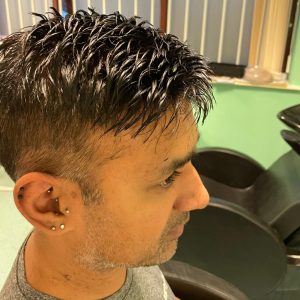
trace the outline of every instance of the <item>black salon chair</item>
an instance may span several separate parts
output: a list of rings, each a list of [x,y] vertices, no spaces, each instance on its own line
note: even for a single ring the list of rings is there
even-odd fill
[[[265,172],[265,168],[248,156],[236,151],[217,147],[213,148],[208,148],[201,150],[192,158],[192,162],[199,174],[201,174],[202,181],[212,197],[223,199],[239,205],[252,212],[255,212],[255,206],[253,202],[254,184],[258,177]]]
[[[261,196],[261,200],[265,205],[260,207],[259,214],[278,231],[286,243],[296,244],[294,239],[298,240],[297,234],[300,230],[300,220],[299,216],[300,212],[300,187],[299,183],[300,179],[300,105],[296,105],[282,111],[278,114],[278,118],[284,123],[294,130],[282,130],[281,135],[286,142],[290,145],[293,150],[290,151],[278,159],[259,180],[258,187],[262,189],[271,187],[273,191]],[[267,211],[266,206],[270,205],[272,201],[272,209]]]
[[[296,105],[296,106],[291,107],[284,110],[279,113],[278,114],[278,118],[289,127],[295,131],[286,130],[281,130],[281,134],[284,140],[291,146],[293,150],[300,154],[300,105]]]
[[[211,196],[210,204],[205,210],[191,213],[191,220],[179,242],[178,249],[174,259],[185,262],[216,275],[232,283],[245,293],[249,298],[263,300],[268,299],[283,299],[296,300],[300,299],[300,284],[294,283],[299,281],[300,245],[300,164],[298,130],[300,133],[300,105],[286,110],[278,115],[282,121],[296,131],[283,131],[281,134],[293,149],[281,157],[267,170],[250,158],[238,152],[219,148],[201,149],[192,160]]]
[[[297,105],[290,107],[278,113],[277,117],[284,123],[289,127],[293,129],[298,132],[300,132],[300,105]]]
[[[283,243],[275,231],[267,224],[261,220],[255,215],[239,205],[225,200],[212,197],[207,208],[203,210],[191,212],[191,218],[189,223],[185,227],[184,235],[179,239],[178,248],[173,259],[184,262],[222,278],[231,283],[241,290],[252,300],[267,294],[278,286],[285,276],[287,267],[286,260],[285,248]]]
[[[294,151],[300,155],[300,133],[288,130],[282,130],[281,133],[281,135],[285,141],[289,144]]]
[[[168,283],[176,296],[183,300],[247,300],[248,298],[237,288],[228,282],[219,277],[205,271],[182,262],[172,260],[160,266],[160,267]]]

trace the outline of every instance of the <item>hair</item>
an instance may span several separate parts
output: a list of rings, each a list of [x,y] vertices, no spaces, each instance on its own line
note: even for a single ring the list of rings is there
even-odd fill
[[[90,197],[92,188],[88,182],[88,171],[95,147],[87,142],[88,136],[100,128],[105,129],[105,133],[112,132],[116,135],[125,130],[136,128],[133,137],[139,135],[152,124],[155,125],[167,111],[173,112],[168,124],[176,119],[184,104],[189,103],[194,107],[197,122],[205,119],[214,102],[210,80],[210,71],[204,58],[191,50],[174,35],[163,33],[145,21],[139,22],[137,17],[127,18],[118,12],[108,15],[96,13],[92,8],[87,11],[80,10],[63,18],[53,7],[52,12],[47,15],[33,13],[40,18],[39,22],[27,31],[13,33],[5,38],[0,46],[0,161],[11,178],[15,181],[21,176],[31,171],[42,172],[79,182],[85,198]]]

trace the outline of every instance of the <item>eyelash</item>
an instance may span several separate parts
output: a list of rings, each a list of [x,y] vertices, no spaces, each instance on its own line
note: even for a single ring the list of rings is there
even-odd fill
[[[175,180],[175,177],[179,176],[182,173],[178,171],[174,171],[172,175],[170,176],[165,180],[163,181],[165,182],[161,183],[161,185],[163,188],[167,188],[170,187]],[[167,183],[165,186],[164,183],[165,183],[167,182]]]

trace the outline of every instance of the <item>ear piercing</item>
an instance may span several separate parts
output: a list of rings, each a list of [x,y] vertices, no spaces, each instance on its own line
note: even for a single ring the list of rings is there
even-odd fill
[[[22,192],[24,191],[24,187],[20,187],[19,192],[19,194],[17,196],[18,200],[22,200],[23,198]]]
[[[23,195],[20,193],[24,192],[25,188],[22,186],[21,188],[20,186],[19,192],[20,192],[17,197],[18,197],[19,200],[23,199]],[[48,195],[49,194],[53,191],[53,187],[50,187],[47,191]],[[58,198],[54,200],[56,201],[57,202],[58,202]]]
[[[60,224],[59,228],[62,230],[66,229],[65,228],[65,225],[64,224]],[[56,229],[56,226],[53,225],[53,227],[52,225],[50,229],[53,231],[57,230]]]
[[[67,207],[65,210],[65,214],[67,215],[71,212],[70,211]],[[59,212],[55,212],[55,215],[58,216],[61,214]]]
[[[23,199],[22,191],[23,193],[25,189],[24,187],[20,187],[19,191],[19,195],[18,193],[17,197],[19,200]],[[62,230],[66,229],[65,228],[65,224],[60,224],[59,228]],[[48,195],[49,194],[53,191],[53,187],[50,187],[47,191]],[[55,231],[56,231],[57,227],[53,225],[53,226],[50,227],[50,230]],[[65,211],[66,214],[69,214],[70,212],[68,208],[66,208]],[[59,202],[59,198],[55,198],[54,200],[57,204]],[[60,214],[57,212],[54,214],[57,216]]]
[[[55,212],[56,217],[57,216],[61,214],[59,211],[59,205],[58,205],[59,199],[60,198],[55,198],[54,200],[58,206],[58,208],[57,207],[58,211]],[[71,211],[67,208],[65,208],[65,213],[67,216],[70,212]]]

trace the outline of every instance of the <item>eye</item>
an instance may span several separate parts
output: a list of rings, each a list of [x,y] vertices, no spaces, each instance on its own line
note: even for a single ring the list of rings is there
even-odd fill
[[[175,180],[175,177],[179,176],[181,173],[182,172],[174,171],[175,172],[160,184],[163,188],[167,188],[170,187]]]

